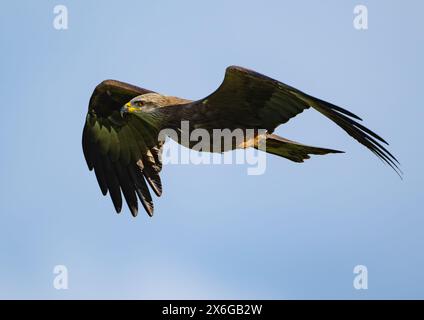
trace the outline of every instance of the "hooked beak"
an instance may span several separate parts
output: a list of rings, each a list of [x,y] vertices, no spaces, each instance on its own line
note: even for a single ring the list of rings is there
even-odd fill
[[[120,110],[121,117],[124,117],[125,113],[131,113],[137,110],[137,108],[133,107],[130,102],[129,102],[125,104]]]

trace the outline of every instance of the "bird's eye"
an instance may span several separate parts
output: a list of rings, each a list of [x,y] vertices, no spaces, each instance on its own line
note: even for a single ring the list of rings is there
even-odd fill
[[[131,106],[140,107],[143,105],[143,102],[139,100],[135,100],[137,101],[133,101],[131,104],[133,105]]]

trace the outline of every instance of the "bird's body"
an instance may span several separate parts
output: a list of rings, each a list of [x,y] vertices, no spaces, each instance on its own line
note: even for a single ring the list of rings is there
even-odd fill
[[[204,99],[193,101],[176,97],[165,96],[154,92],[114,80],[106,80],[97,86],[90,100],[89,109],[83,134],[83,150],[90,170],[94,169],[103,194],[109,192],[118,213],[122,206],[121,191],[133,215],[138,214],[137,195],[149,215],[153,215],[153,203],[146,182],[159,197],[163,191],[159,174],[161,167],[161,148],[163,141],[159,134],[164,130],[173,130],[179,134],[173,139],[189,148],[196,148],[196,143],[182,138],[197,129],[201,129],[213,136],[213,131],[218,129],[241,133],[243,140],[232,140],[230,145],[211,140],[209,152],[221,152],[237,148],[260,147],[260,141],[265,141],[263,151],[283,157],[296,162],[302,162],[313,154],[321,155],[340,151],[304,145],[273,134],[274,129],[310,107],[315,109],[333,121],[359,142],[365,146],[393,168],[399,170],[396,159],[380,144],[386,142],[376,134],[355,121],[361,119],[349,111],[308,95],[294,88],[253,71],[238,67],[228,67],[224,81],[216,91]]]

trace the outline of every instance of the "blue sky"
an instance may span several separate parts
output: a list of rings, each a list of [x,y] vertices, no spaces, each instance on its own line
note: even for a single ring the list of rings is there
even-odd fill
[[[122,1],[116,2],[84,1],[19,1],[4,3],[0,12],[2,121],[0,128],[0,262],[0,298],[119,298],[188,298],[319,299],[424,298],[423,217],[420,201],[423,197],[422,142],[423,27],[423,2],[375,1],[216,1]],[[155,216],[150,219],[144,213],[133,219],[126,208],[121,215],[115,214],[110,199],[102,197],[94,176],[86,167],[81,148],[81,133],[90,94],[99,81],[109,78],[130,82],[162,93],[194,99],[204,97],[220,84],[226,67],[235,64],[253,69],[344,107],[363,117],[366,125],[379,133],[391,143],[390,150],[400,159],[405,176],[403,182],[386,166],[332,123],[313,111],[305,112],[277,130],[282,136],[309,144],[345,150],[347,154],[316,157],[300,165],[272,156],[268,157],[266,174],[248,177],[245,165],[168,165],[163,169],[164,195],[155,201]],[[369,9],[369,29],[361,32],[353,28],[353,7],[364,3]],[[53,7],[58,4],[66,5],[69,12],[69,29],[61,32],[53,28]],[[368,267],[368,290],[354,290],[353,285],[353,267],[360,263]],[[57,290],[53,287],[54,265],[66,265],[69,273],[69,290]]]

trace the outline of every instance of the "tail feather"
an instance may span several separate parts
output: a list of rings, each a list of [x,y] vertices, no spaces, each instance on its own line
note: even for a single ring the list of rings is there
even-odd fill
[[[283,157],[292,161],[300,163],[304,162],[304,160],[309,159],[311,155],[323,155],[333,153],[345,153],[342,151],[310,146],[304,145],[294,141],[289,140],[274,134],[266,134],[266,152],[272,154]]]

